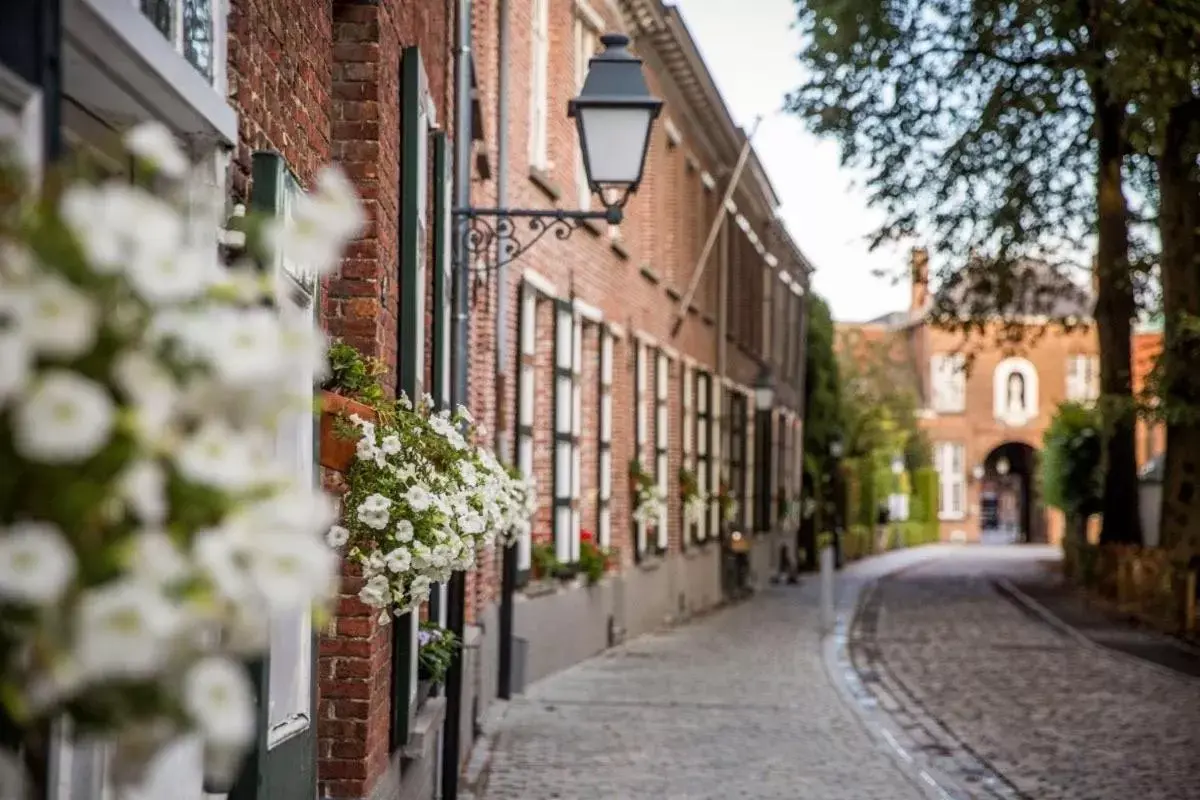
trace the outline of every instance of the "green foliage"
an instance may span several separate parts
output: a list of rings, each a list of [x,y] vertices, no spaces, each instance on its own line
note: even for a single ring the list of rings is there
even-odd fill
[[[543,579],[553,577],[557,574],[560,564],[557,557],[554,545],[549,542],[535,542],[531,549],[531,563],[533,576],[538,579]]]
[[[1103,488],[1103,426],[1099,411],[1074,403],[1065,403],[1059,406],[1045,434],[1041,467],[1042,498],[1048,505],[1060,509],[1072,519],[1093,511],[1101,499]]]
[[[432,621],[423,621],[420,626],[419,635],[418,664],[419,676],[436,684],[442,683],[456,655],[461,648],[461,643],[454,633]]]
[[[385,393],[379,379],[386,371],[386,367],[376,359],[364,359],[354,347],[343,342],[336,342],[329,347],[328,356],[330,367],[330,375],[321,388],[334,391],[374,407],[381,405],[385,399]]]
[[[589,535],[581,539],[580,548],[579,570],[586,578],[588,585],[594,585],[602,579],[609,567],[610,557],[609,553],[594,542]]]
[[[876,524],[878,508],[880,487],[877,483],[877,478],[880,474],[872,459],[864,458],[857,461],[857,472],[859,493],[857,510],[853,517],[857,524],[872,530]]]

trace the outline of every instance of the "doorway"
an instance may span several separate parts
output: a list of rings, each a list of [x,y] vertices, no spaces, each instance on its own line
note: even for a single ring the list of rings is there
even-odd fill
[[[984,473],[980,495],[980,541],[985,544],[1007,544],[1040,542],[1045,540],[1045,514],[1041,501],[1037,477],[1038,461],[1036,449],[1023,442],[1006,442],[992,449],[984,460]]]

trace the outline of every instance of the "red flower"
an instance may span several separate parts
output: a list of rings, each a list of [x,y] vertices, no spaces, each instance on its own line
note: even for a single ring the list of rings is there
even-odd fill
[[[580,536],[582,542],[586,542],[590,543],[593,542],[593,536],[592,532],[585,530],[581,530]]]

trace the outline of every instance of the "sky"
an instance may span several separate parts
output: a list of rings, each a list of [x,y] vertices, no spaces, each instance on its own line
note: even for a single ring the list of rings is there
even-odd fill
[[[802,72],[794,54],[799,50],[799,36],[792,26],[795,14],[792,0],[675,0],[735,121],[749,131],[757,115],[766,115],[752,143],[782,202],[779,212],[797,244],[816,268],[813,287],[829,302],[836,320],[857,321],[908,308],[908,283],[893,285],[892,276],[907,262],[907,250],[883,247],[869,253],[866,237],[881,217],[867,206],[866,194],[854,186],[858,174],[840,166],[837,144],[811,136],[797,118],[779,112],[786,94],[800,82]],[[887,277],[874,277],[874,270],[885,270]]]

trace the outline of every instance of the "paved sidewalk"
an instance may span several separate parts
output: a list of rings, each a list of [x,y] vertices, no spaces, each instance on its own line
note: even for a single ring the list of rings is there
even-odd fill
[[[489,765],[482,771],[477,796],[489,800],[650,800],[696,800],[738,798],[793,800],[916,800],[925,796],[876,741],[830,680],[824,661],[818,611],[818,578],[813,574],[798,587],[774,587],[747,602],[667,632],[636,640],[530,686],[528,694],[510,703],[493,731]],[[851,609],[863,582],[890,570],[929,557],[934,549],[897,552],[847,568],[840,582],[839,607]]]

